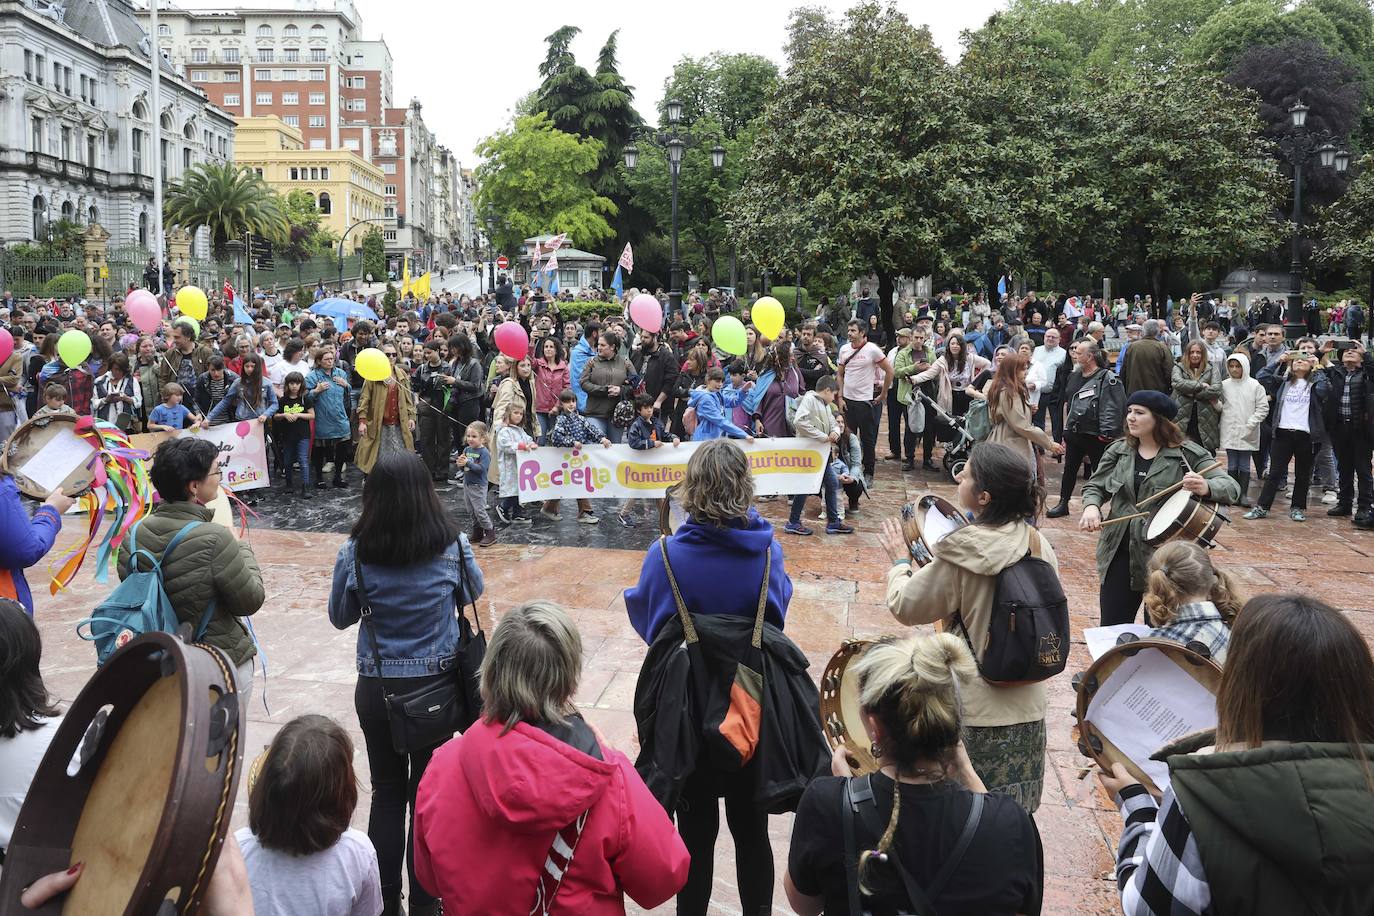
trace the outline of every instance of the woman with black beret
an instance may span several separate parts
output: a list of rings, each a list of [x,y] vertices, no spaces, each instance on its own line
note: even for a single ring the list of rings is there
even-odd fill
[[[1187,440],[1175,421],[1179,407],[1166,393],[1146,389],[1133,393],[1126,401],[1125,436],[1109,445],[1083,492],[1084,509],[1079,526],[1084,531],[1100,531],[1096,554],[1100,582],[1099,605],[1102,626],[1135,622],[1140,607],[1153,548],[1145,543],[1148,516],[1103,528],[1102,504],[1110,503],[1107,519],[1135,514],[1139,502],[1182,481],[1182,488],[1208,501],[1233,505],[1240,497],[1239,487],[1222,466],[1205,470],[1215,463],[1213,454],[1201,446]]]

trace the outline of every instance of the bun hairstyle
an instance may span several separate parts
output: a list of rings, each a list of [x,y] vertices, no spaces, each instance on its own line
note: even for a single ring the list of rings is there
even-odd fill
[[[1178,609],[1187,599],[1204,596],[1216,606],[1227,626],[1231,626],[1241,607],[1234,579],[1225,571],[1214,567],[1207,551],[1192,541],[1172,541],[1158,548],[1151,557],[1144,601],[1149,622],[1154,627],[1168,626],[1175,618]]]
[[[883,754],[896,761],[899,775],[921,760],[933,760],[948,768],[962,733],[962,708],[959,686],[978,677],[977,666],[966,644],[953,634],[941,633],[877,642],[856,663],[861,708],[881,721],[886,735]],[[859,881],[864,888],[873,859],[884,862],[893,842],[900,812],[900,785],[894,786],[892,814],[876,849],[863,852],[859,862]]]

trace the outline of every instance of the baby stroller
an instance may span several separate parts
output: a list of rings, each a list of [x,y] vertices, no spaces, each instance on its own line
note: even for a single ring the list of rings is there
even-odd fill
[[[917,387],[912,390],[926,410],[926,422],[939,422],[943,427],[937,438],[945,444],[942,464],[951,481],[955,481],[967,462],[972,446],[977,442],[967,431],[965,418],[953,416],[945,412],[938,403]]]

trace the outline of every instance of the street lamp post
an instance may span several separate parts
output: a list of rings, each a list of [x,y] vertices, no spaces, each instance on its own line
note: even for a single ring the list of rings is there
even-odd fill
[[[343,281],[344,243],[349,234],[359,226],[373,222],[380,222],[381,220],[377,218],[368,218],[359,221],[348,227],[340,238],[338,249],[337,261],[338,275],[338,290],[341,295],[343,290],[342,285]],[[299,274],[298,276],[298,286],[299,284]]]
[[[671,99],[664,104],[669,127],[668,131],[658,133],[654,138],[657,143],[665,147],[667,153],[671,187],[671,221],[670,282],[668,315],[681,311],[683,298],[678,238],[678,186],[683,153],[689,144],[678,132],[683,106],[679,100]],[[639,151],[631,142],[623,149],[624,161],[627,170],[632,171],[637,167]],[[723,168],[725,149],[717,143],[711,150],[712,167],[718,171]]]
[[[494,228],[494,216],[489,210],[485,215],[488,266],[489,274],[489,289],[493,294],[496,289],[495,260],[493,240]]]
[[[1329,131],[1314,131],[1307,128],[1306,123],[1310,108],[1299,100],[1289,109],[1290,131],[1277,142],[1281,152],[1293,170],[1293,200],[1292,219],[1294,227],[1291,243],[1290,290],[1284,322],[1285,336],[1292,340],[1306,335],[1307,328],[1303,315],[1303,290],[1304,268],[1301,253],[1303,169],[1315,159],[1321,168],[1333,168],[1340,175],[1348,170],[1351,156],[1347,149],[1337,147],[1332,141],[1335,137]]]

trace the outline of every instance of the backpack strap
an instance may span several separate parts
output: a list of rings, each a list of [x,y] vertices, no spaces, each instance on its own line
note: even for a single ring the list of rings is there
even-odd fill
[[[386,686],[386,682],[382,672],[382,661],[372,619],[372,611],[366,595],[366,588],[355,542],[354,548],[353,565],[359,600],[361,623],[369,638],[377,671],[375,676],[378,678],[384,700],[384,706],[389,706],[390,692]]]
[[[694,624],[682,598],[679,587],[670,564],[667,551],[667,545],[668,539],[666,535],[660,535],[659,543],[661,556],[675,602],[677,611],[683,627],[686,641],[689,645],[697,643],[699,639]]]
[[[761,648],[761,640],[766,609],[770,578],[772,544],[765,553],[765,564],[752,637],[751,644],[755,649]]]
[[[845,871],[850,914],[863,914],[858,879],[858,859],[854,812],[857,805],[853,791],[855,778],[845,779],[844,791],[840,798],[844,847],[843,863]]]

